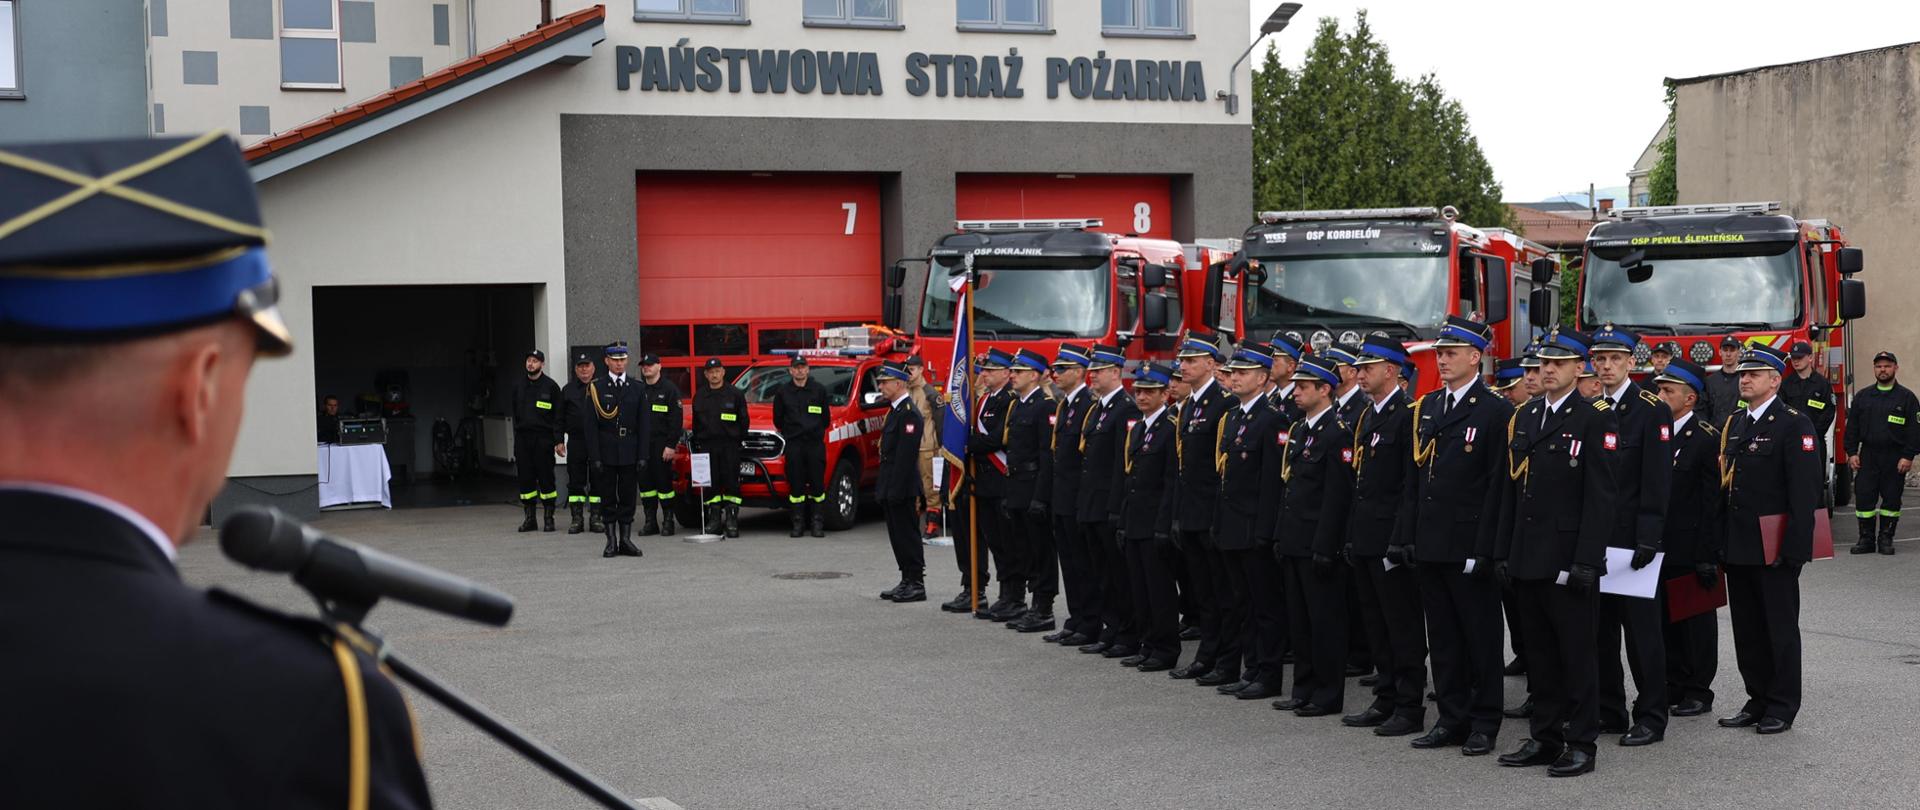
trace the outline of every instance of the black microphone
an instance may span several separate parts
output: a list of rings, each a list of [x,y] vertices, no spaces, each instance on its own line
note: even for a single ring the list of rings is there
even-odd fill
[[[220,535],[221,550],[232,560],[258,570],[292,573],[295,580],[321,599],[354,600],[370,605],[376,598],[387,597],[432,610],[494,626],[504,626],[511,618],[514,603],[507,595],[443,571],[342,540],[335,539],[275,509],[262,507],[243,507],[223,523]]]

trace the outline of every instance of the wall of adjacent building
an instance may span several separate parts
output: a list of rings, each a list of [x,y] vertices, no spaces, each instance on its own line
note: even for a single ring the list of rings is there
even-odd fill
[[[0,143],[71,139],[95,139],[145,136],[148,131],[146,54],[147,20],[140,3],[123,0],[56,0],[14,4],[19,35],[21,98],[0,97]]]

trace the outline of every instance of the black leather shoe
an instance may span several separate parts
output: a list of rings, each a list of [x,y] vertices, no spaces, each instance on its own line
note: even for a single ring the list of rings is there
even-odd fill
[[[903,589],[897,592],[893,600],[898,603],[921,602],[926,601],[926,592],[923,584],[916,582],[908,582]]]
[[[1711,706],[1697,699],[1689,699],[1671,708],[1670,716],[1689,717],[1702,715],[1711,711]]]
[[[1468,735],[1462,747],[1461,753],[1466,756],[1479,756],[1489,754],[1494,750],[1494,738],[1484,733],[1475,732]]]
[[[904,578],[892,588],[879,594],[879,598],[888,601],[897,601],[901,591],[907,587],[909,583]]]
[[[1180,632],[1178,638],[1182,640],[1199,640],[1202,636],[1201,630],[1193,626],[1186,626]]]
[[[1027,612],[1027,607],[1024,601],[1011,600],[990,611],[990,620],[1005,623],[1019,618]]]
[[[1746,711],[1741,711],[1729,717],[1721,718],[1717,721],[1719,726],[1730,728],[1741,728],[1755,726],[1761,722],[1761,717]]]
[[[1273,701],[1272,705],[1274,709],[1282,711],[1295,711],[1307,704],[1306,701],[1292,696],[1285,698]]]
[[[1233,695],[1251,686],[1251,682],[1243,680],[1235,680],[1234,682],[1216,687],[1216,691],[1225,695]]]
[[[1042,632],[1055,629],[1056,623],[1054,616],[1050,612],[1038,613],[1031,612],[1024,618],[1013,625],[1012,629],[1022,633],[1031,633]]]
[[[1791,724],[1778,718],[1767,717],[1760,720],[1755,729],[1758,734],[1769,735],[1783,733],[1791,728]]]
[[[1570,777],[1592,772],[1595,768],[1595,759],[1593,755],[1583,751],[1569,749],[1563,752],[1558,760],[1548,767],[1548,775],[1552,777]]]
[[[1244,688],[1235,693],[1235,697],[1241,700],[1259,700],[1271,698],[1282,692],[1276,687],[1260,681],[1254,681]]]
[[[1127,667],[1134,667],[1141,666],[1147,659],[1147,655],[1135,653],[1120,660],[1121,665]]]
[[[955,613],[966,613],[971,611],[971,601],[970,594],[963,591],[953,599],[941,605],[941,611]]]
[[[1627,747],[1635,747],[1648,745],[1664,740],[1664,733],[1655,731],[1643,725],[1634,725],[1619,741],[1619,745]]]
[[[1374,728],[1372,733],[1377,736],[1386,737],[1395,737],[1404,736],[1420,732],[1423,724],[1403,716],[1396,715],[1390,718],[1383,724]]]
[[[1095,640],[1077,648],[1080,653],[1087,654],[1101,654],[1112,646],[1103,641]]]
[[[1174,664],[1170,661],[1164,659],[1149,657],[1138,665],[1139,672],[1151,672],[1168,671],[1174,669]]]
[[[1412,747],[1418,749],[1435,749],[1462,745],[1465,735],[1461,733],[1442,726],[1436,725],[1425,734],[1409,742]]]
[[[1137,653],[1137,648],[1118,644],[1111,644],[1099,654],[1106,658],[1125,658],[1133,655]]]
[[[1076,632],[1068,635],[1057,642],[1060,646],[1069,647],[1078,647],[1095,642],[1098,639]]]
[[[1336,708],[1322,706],[1309,702],[1294,710],[1295,716],[1306,718],[1327,716],[1337,714],[1340,710]]]
[[[1344,677],[1352,677],[1366,675],[1372,671],[1370,667],[1360,664],[1349,663],[1345,666],[1344,673]]]
[[[1497,761],[1500,765],[1510,767],[1531,767],[1552,765],[1561,757],[1564,751],[1561,747],[1551,747],[1532,739],[1526,739],[1518,750],[1498,756]]]
[[[1195,685],[1203,687],[1217,687],[1233,683],[1239,680],[1233,674],[1218,670],[1212,670],[1195,679]]]
[[[1358,714],[1344,716],[1341,720],[1342,725],[1355,728],[1374,727],[1384,724],[1391,715],[1374,706],[1370,706]]]
[[[1187,666],[1172,670],[1168,676],[1174,679],[1183,680],[1197,679],[1211,672],[1212,668],[1211,664],[1204,664],[1200,662],[1193,662]]]
[[[1524,659],[1520,658],[1516,658],[1504,667],[1503,671],[1503,675],[1509,677],[1523,675],[1527,673],[1527,668]]]
[[[1041,640],[1046,643],[1059,644],[1064,639],[1073,634],[1071,630],[1062,629],[1055,632],[1042,636]]]
[[[1521,704],[1514,708],[1508,709],[1504,709],[1502,713],[1505,717],[1519,719],[1530,718],[1534,712],[1534,704],[1533,700],[1530,696]]]
[[[1371,688],[1377,686],[1379,682],[1379,676],[1376,674],[1369,674],[1360,678],[1357,683],[1360,687],[1367,688]]]

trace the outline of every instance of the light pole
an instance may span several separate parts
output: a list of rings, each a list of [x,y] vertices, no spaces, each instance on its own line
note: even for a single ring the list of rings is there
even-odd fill
[[[1286,28],[1292,17],[1301,9],[1301,2],[1286,2],[1278,6],[1260,26],[1260,35],[1248,47],[1230,69],[1228,89],[1217,92],[1217,97],[1226,101],[1228,115],[1237,115],[1239,98],[1237,94],[1236,74],[1238,69],[1251,52],[1266,36],[1277,33]]]

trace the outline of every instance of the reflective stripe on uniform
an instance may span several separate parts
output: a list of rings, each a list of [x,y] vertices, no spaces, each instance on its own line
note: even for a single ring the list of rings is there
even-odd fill
[[[788,502],[796,504],[806,501],[806,496],[800,495],[788,495]]]
[[[569,504],[582,503],[586,502],[587,498],[585,496],[569,495],[567,500]]]
[[[540,498],[543,500],[554,500],[558,498],[559,493],[556,491],[552,492],[546,492],[540,493]]]
[[[737,496],[721,496],[723,500],[733,504],[742,504],[742,499]]]
[[[601,503],[601,498],[598,496],[588,496],[587,500],[589,504],[597,505],[597,504]]]
[[[816,494],[810,497],[816,503],[824,501],[826,496],[823,494]]]
[[[1897,518],[1901,516],[1901,510],[1897,510],[1880,509],[1875,514],[1880,517],[1890,517]]]
[[[642,491],[638,493],[638,497],[642,499],[654,498],[659,494],[655,491]]]
[[[533,499],[538,495],[538,491],[531,491],[525,492],[519,494],[520,499],[524,501]]]
[[[657,499],[663,501],[672,500],[675,496],[675,492],[671,490],[667,490],[665,491],[660,491],[657,495]]]

